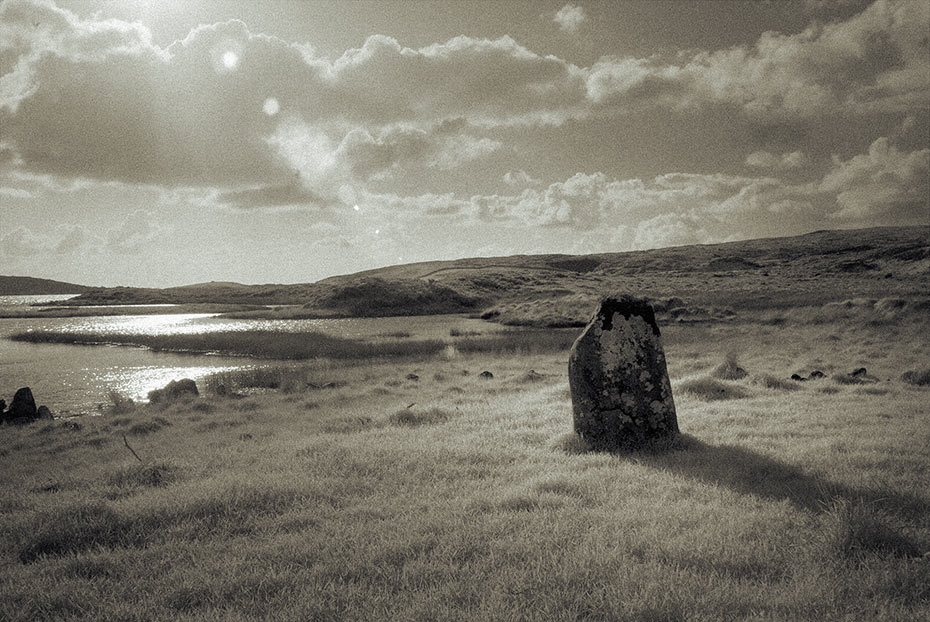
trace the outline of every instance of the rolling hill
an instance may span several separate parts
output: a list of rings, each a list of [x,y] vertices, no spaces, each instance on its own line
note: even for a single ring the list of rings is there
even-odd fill
[[[852,298],[925,298],[930,288],[930,227],[906,227],[815,232],[795,237],[758,239],[718,244],[683,246],[643,251],[581,255],[527,255],[435,261],[394,266],[328,278],[309,284],[244,285],[236,283],[208,283],[163,289],[123,288],[94,288],[67,304],[188,303],[219,303],[263,305],[302,305],[303,316],[375,316],[474,312],[509,323],[522,323],[520,317],[549,316],[542,324],[554,325],[578,323],[578,308],[588,309],[599,296],[620,291],[648,297],[667,310],[679,309],[678,315],[719,314],[820,305]]]

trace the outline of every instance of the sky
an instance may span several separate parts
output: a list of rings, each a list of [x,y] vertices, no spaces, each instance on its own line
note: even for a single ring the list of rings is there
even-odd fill
[[[479,256],[612,252],[800,234],[816,230],[930,224],[930,7],[926,0],[639,1],[366,1],[2,0],[0,4],[0,274],[32,276],[88,284],[162,287],[210,281],[297,283],[400,263]]]

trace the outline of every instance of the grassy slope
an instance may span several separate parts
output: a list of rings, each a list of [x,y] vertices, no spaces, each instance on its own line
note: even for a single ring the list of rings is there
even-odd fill
[[[571,434],[565,352],[517,356],[494,353],[397,364],[305,368],[314,383],[245,398],[208,397],[162,408],[125,406],[103,417],[0,430],[0,522],[0,619],[552,620],[921,619],[930,603],[930,561],[914,556],[930,549],[930,498],[925,483],[930,461],[928,390],[898,381],[902,372],[924,366],[930,355],[920,324],[789,324],[780,327],[745,324],[674,326],[663,330],[684,441],[676,452],[624,455],[581,453]],[[684,389],[696,380],[710,380],[730,352],[749,375],[739,380],[714,379],[735,390],[724,401]],[[846,385],[829,379],[805,383],[769,382],[816,368],[833,375],[863,366],[880,380],[872,385]],[[145,463],[138,463],[123,443],[123,434]],[[477,377],[484,368],[495,372],[492,381]]]
[[[819,232],[801,236],[671,248],[647,251],[576,256],[550,255],[466,259],[395,266],[327,279],[314,284],[244,286],[222,282],[158,290],[123,288],[95,290],[69,304],[148,302],[214,302],[248,304],[305,304],[304,315],[399,315],[423,313],[470,312],[493,306],[518,317],[538,318],[555,312],[544,307],[576,307],[589,304],[608,291],[624,291],[659,299],[678,297],[690,308],[726,307],[735,312],[817,305],[853,297],[921,296],[930,280],[930,227],[912,227]]]

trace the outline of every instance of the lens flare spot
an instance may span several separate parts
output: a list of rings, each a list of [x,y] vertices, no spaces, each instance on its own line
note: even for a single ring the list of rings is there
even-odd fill
[[[236,68],[239,62],[239,57],[233,50],[229,50],[224,52],[222,56],[222,63],[226,68],[231,70]]]
[[[277,99],[273,97],[269,97],[264,101],[262,109],[265,114],[269,116],[273,116],[277,114],[280,110],[280,105]]]

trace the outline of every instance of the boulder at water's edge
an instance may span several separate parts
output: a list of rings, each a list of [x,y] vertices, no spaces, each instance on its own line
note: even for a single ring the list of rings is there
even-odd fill
[[[6,420],[27,419],[34,419],[38,418],[37,406],[32,392],[29,387],[24,387],[17,390],[8,409],[5,414]]]

